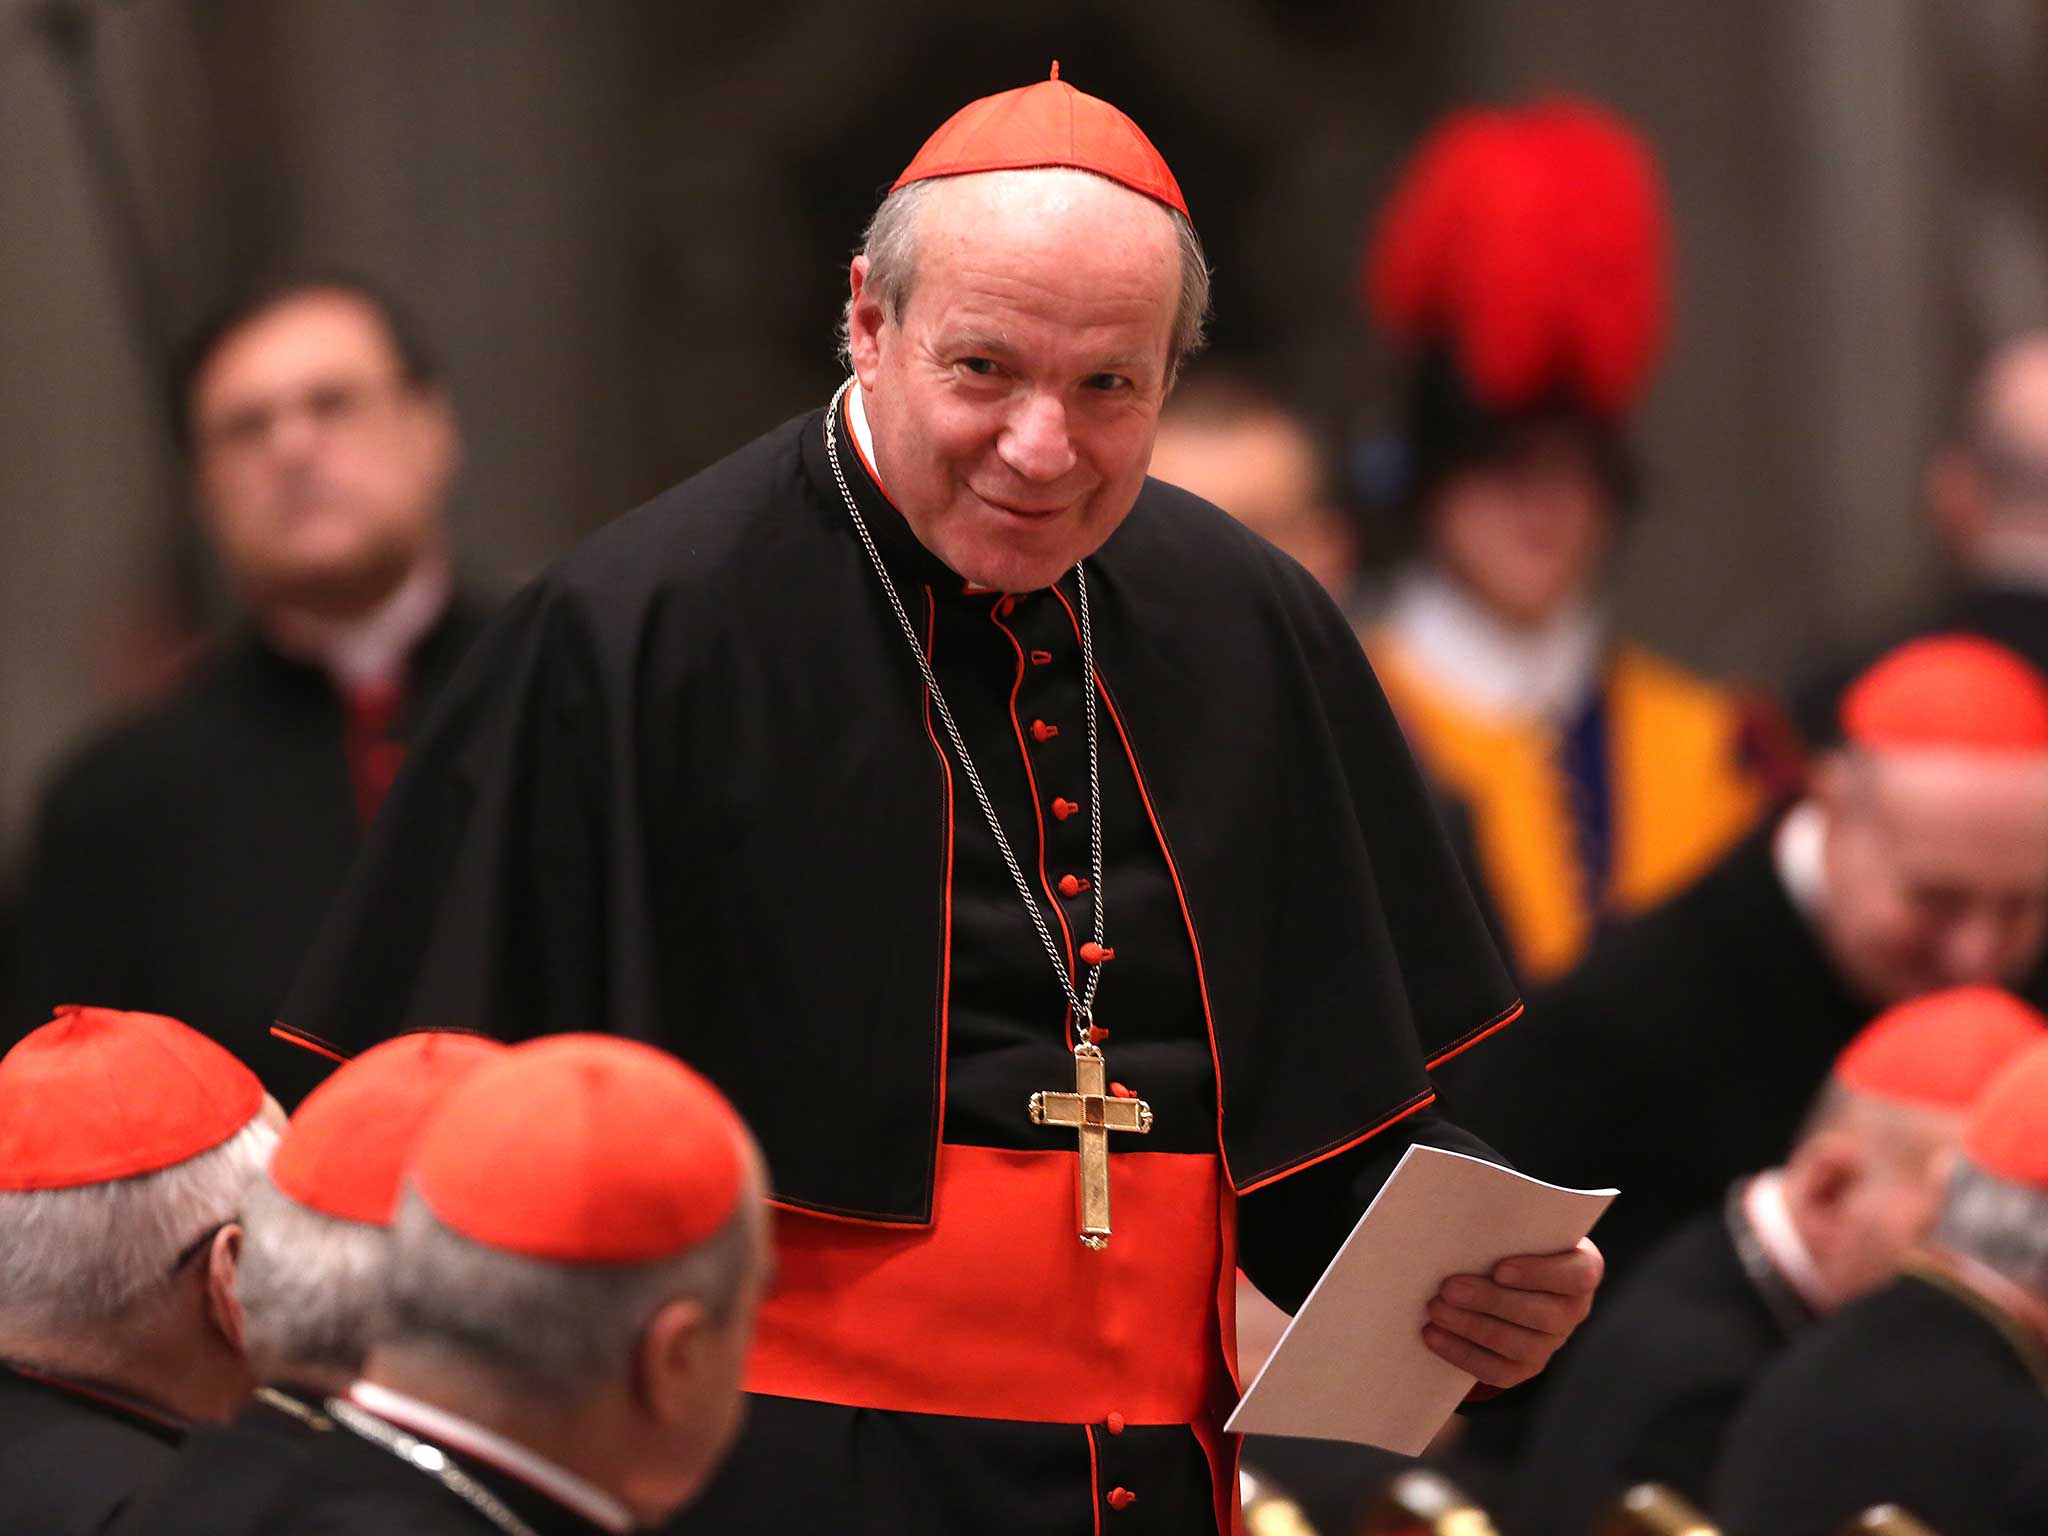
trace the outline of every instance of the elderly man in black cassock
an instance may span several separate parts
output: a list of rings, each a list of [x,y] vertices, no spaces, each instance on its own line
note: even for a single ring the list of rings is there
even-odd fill
[[[1729,1432],[1712,1506],[1730,1536],[1833,1536],[1864,1510],[1881,1503],[1900,1504],[1941,1533],[1991,1532],[2048,1443],[2048,1045],[2035,1045],[2000,1072],[1972,1111],[1959,1160],[1929,1242],[1893,1283],[1838,1314],[1803,1339],[1763,1378]]]
[[[973,103],[935,133],[883,204],[851,269],[846,335],[855,375],[834,397],[594,537],[510,605],[421,742],[289,1008],[286,1025],[355,1046],[371,1030],[472,1024],[514,1036],[593,1026],[660,1041],[709,1074],[749,1118],[773,1168],[778,1271],[749,1368],[751,1429],[686,1528],[770,1532],[863,1525],[904,1532],[1228,1529],[1232,1513],[1233,1269],[1294,1306],[1410,1143],[1487,1151],[1434,1110],[1429,1068],[1515,1017],[1517,1003],[1345,618],[1307,574],[1213,506],[1144,478],[1159,408],[1199,339],[1209,279],[1177,184],[1135,123],[1056,79]],[[1492,1388],[1531,1377],[1587,1311],[1601,1261],[1588,1246],[1447,1280],[1424,1328],[1430,1346]]]
[[[1957,988],[1899,1005],[1864,1029],[1838,1059],[1785,1163],[1737,1181],[1721,1205],[1676,1229],[1614,1293],[1553,1375],[1504,1517],[1517,1536],[1588,1536],[1608,1507],[1639,1483],[1657,1482],[1697,1505],[1708,1506],[1726,1430],[1760,1375],[1818,1321],[1887,1282],[1934,1221],[1969,1109],[2001,1068],[2048,1037],[2048,1021],[2012,995],[1993,988]]]
[[[283,1116],[250,1069],[220,1047],[170,1018],[68,1006],[0,1058],[0,1528],[13,1536],[88,1536],[102,1531],[165,1468],[194,1423],[230,1419],[256,1385],[245,1360],[234,1290],[241,1199],[275,1147]]]

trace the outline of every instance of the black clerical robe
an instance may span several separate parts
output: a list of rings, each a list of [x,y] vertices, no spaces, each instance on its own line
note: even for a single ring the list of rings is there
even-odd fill
[[[303,1053],[275,1050],[265,1033],[362,839],[345,741],[344,706],[325,671],[289,658],[247,633],[225,644],[192,681],[157,708],[91,741],[58,773],[42,804],[26,878],[21,1002],[1,1041],[44,1022],[57,1004],[80,1003],[167,1013],[212,1036],[247,1061],[288,1104],[319,1081],[329,1065]],[[395,737],[408,740],[483,622],[483,609],[459,598],[413,651]]]
[[[158,1485],[138,1499],[112,1531],[112,1536],[447,1536],[485,1536],[508,1529],[435,1476],[340,1424],[319,1394],[290,1392],[277,1399],[253,1401],[231,1424],[196,1428]],[[603,1529],[511,1471],[407,1429],[411,1439],[434,1448],[454,1468],[538,1536],[599,1536]]]
[[[1542,1398],[1504,1525],[1523,1536],[1587,1536],[1606,1507],[1637,1483],[1659,1482],[1702,1508],[1708,1505],[1727,1427],[1762,1371],[1814,1316],[1772,1266],[1743,1209],[1740,1185],[1721,1211],[1701,1213],[1670,1234],[1598,1309]]]
[[[1999,1524],[1995,1527],[1997,1536],[2037,1536],[2048,1529],[2048,1447],[2044,1447],[2041,1453],[2021,1476],[2007,1495],[2001,1507]]]
[[[1511,1018],[1515,1001],[1390,715],[1344,618],[1306,574],[1212,506],[1155,482],[1086,569],[1097,659],[1107,960],[1095,1008],[1111,1075],[1154,1108],[1151,1134],[1112,1138],[1110,1247],[1092,1256],[1077,1243],[1074,1133],[1030,1124],[1029,1095],[1074,1088],[1068,1008],[833,482],[820,412],[778,430],[592,539],[508,607],[422,739],[286,1013],[289,1023],[351,1049],[406,1026],[458,1024],[516,1037],[594,1027],[658,1041],[710,1074],[762,1139],[779,1208],[777,1288],[762,1311],[750,1432],[685,1528],[770,1531],[829,1524],[856,1506],[877,1529],[1024,1532],[1112,1518],[1120,1530],[1185,1532],[1228,1502],[1230,1449],[1214,1431],[1230,1382],[1230,1270],[1239,1261],[1282,1304],[1297,1302],[1410,1138],[1486,1151],[1431,1112],[1430,1066]],[[922,548],[864,466],[842,420],[833,424],[843,468],[1067,963],[1093,932],[1086,718],[1076,581],[1018,595],[974,589]]]
[[[29,1536],[84,1536],[104,1532],[142,1488],[171,1465],[186,1427],[180,1418],[119,1391],[87,1382],[0,1365],[0,1530]]]
[[[2048,1445],[2048,1350],[2018,1322],[1930,1268],[1909,1273],[1806,1333],[1764,1376],[1730,1430],[1712,1507],[1728,1536],[1832,1536],[1857,1514],[1878,1503],[1898,1503],[1946,1536],[1991,1531],[2015,1483]]]
[[[1717,1204],[1733,1179],[1779,1162],[1836,1055],[1878,1010],[1852,992],[1827,959],[1807,918],[1796,909],[1774,864],[1775,827],[1765,827],[1670,903],[1607,933],[1578,968],[1557,985],[1531,993],[1528,1019],[1445,1074],[1464,1122],[1537,1177],[1577,1186],[1617,1185],[1623,1191],[1597,1232],[1612,1284],[1678,1223]]]

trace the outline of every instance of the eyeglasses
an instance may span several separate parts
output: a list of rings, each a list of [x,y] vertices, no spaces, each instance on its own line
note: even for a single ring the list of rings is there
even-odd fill
[[[166,1272],[167,1278],[176,1276],[201,1253],[209,1248],[220,1233],[239,1219],[232,1217],[215,1225],[203,1232],[178,1253]]]
[[[376,380],[327,380],[313,385],[292,396],[246,405],[199,425],[197,437],[204,450],[242,456],[261,448],[281,420],[302,414],[313,427],[324,432],[350,431],[368,419],[376,405],[411,386],[402,376]]]

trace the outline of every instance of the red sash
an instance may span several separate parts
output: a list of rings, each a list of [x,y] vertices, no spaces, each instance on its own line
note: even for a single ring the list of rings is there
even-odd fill
[[[1206,1424],[1220,1395],[1229,1390],[1227,1304],[1234,1306],[1233,1214],[1215,1155],[1130,1152],[1110,1158],[1113,1235],[1105,1251],[1091,1252],[1077,1240],[1076,1152],[1003,1150],[947,1144],[941,1148],[932,1226],[908,1228],[842,1222],[803,1213],[777,1211],[775,1283],[761,1309],[745,1386],[760,1393],[903,1412],[1074,1424]]]

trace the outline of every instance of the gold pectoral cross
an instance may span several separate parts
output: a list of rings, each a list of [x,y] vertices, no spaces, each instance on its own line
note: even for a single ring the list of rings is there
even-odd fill
[[[1143,1099],[1110,1095],[1105,1092],[1106,1068],[1101,1050],[1086,1039],[1075,1048],[1076,1092],[1037,1092],[1030,1096],[1028,1111],[1033,1125],[1077,1128],[1079,1135],[1079,1177],[1082,1243],[1095,1251],[1105,1248],[1111,1232],[1108,1169],[1108,1132],[1115,1131],[1149,1133],[1154,1114]]]

